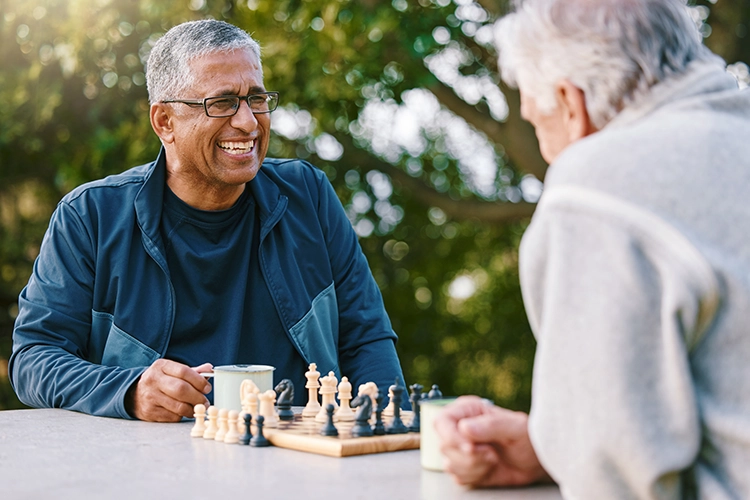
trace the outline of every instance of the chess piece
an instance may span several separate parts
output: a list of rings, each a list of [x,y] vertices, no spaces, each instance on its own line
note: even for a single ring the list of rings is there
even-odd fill
[[[239,443],[245,445],[249,445],[250,442],[253,436],[251,430],[252,415],[248,413],[243,415],[243,423],[244,431],[239,440]]]
[[[276,398],[276,392],[270,389],[258,395],[259,401],[259,416],[263,416],[266,427],[276,427],[278,423],[278,418],[275,411],[274,405]]]
[[[343,376],[339,385],[338,388],[339,399],[341,403],[336,414],[338,421],[346,422],[354,420],[354,413],[349,403],[352,398],[352,386],[347,377]]]
[[[266,447],[270,445],[270,443],[263,434],[264,420],[265,420],[263,415],[259,415],[256,420],[256,434],[251,438],[250,442],[250,446],[255,447]]]
[[[329,436],[333,437],[338,436],[338,432],[333,422],[335,408],[334,408],[333,404],[328,404],[325,409],[327,417],[325,425],[320,429],[320,434],[324,436]]]
[[[321,385],[320,393],[322,397],[322,406],[319,412],[315,417],[315,421],[324,424],[327,418],[325,408],[331,403],[336,409],[338,406],[335,401],[336,387],[338,381],[337,380],[333,371],[330,371],[328,375],[320,379]]]
[[[393,393],[391,389],[389,388],[388,392],[389,402],[387,406],[383,411],[383,415],[388,417],[393,416],[394,412],[393,408],[394,404],[393,399]]]
[[[244,416],[249,413],[247,413],[244,409],[238,413],[236,424],[237,423],[236,427],[239,435],[242,436],[244,432],[245,428],[244,427]]]
[[[208,423],[205,431],[203,435],[204,439],[214,439],[218,429],[217,421],[219,409],[214,406],[210,406],[207,411],[208,419]]]
[[[371,404],[372,408],[376,408],[377,403],[376,400],[379,390],[378,386],[372,381],[366,383],[359,386],[358,391],[358,395],[365,394],[369,395],[371,400]]]
[[[376,435],[385,435],[386,433],[382,416],[383,416],[383,396],[379,392],[376,398],[376,403],[377,403],[375,412],[376,416],[375,423],[372,428],[373,434]]]
[[[351,435],[354,437],[368,437],[373,435],[373,431],[369,423],[372,411],[372,401],[369,395],[365,393],[359,393],[351,402],[351,406],[358,409],[355,418],[355,424],[351,430]]]
[[[236,444],[239,440],[239,436],[237,424],[239,412],[235,410],[231,410],[228,414],[227,419],[227,425],[228,429],[225,435],[223,442],[227,444]]]
[[[240,395],[242,410],[243,414],[248,413],[255,417],[258,415],[258,399],[257,397],[260,392],[260,390],[252,379],[244,379],[240,386]]]
[[[320,375],[316,368],[318,368],[314,362],[309,365],[309,371],[304,374],[307,379],[307,382],[305,386],[308,390],[309,396],[309,400],[302,413],[303,417],[315,417],[320,410],[321,406],[318,400],[318,390],[320,387],[319,379]]]
[[[195,423],[191,431],[191,437],[203,437],[206,429],[205,419],[206,415],[206,409],[205,405],[201,404],[197,404],[194,408]]]
[[[409,432],[420,432],[420,400],[422,397],[422,392],[423,386],[419,384],[414,384],[410,386],[411,391],[410,398],[412,409],[412,420],[408,428]]]
[[[217,441],[223,441],[228,429],[227,420],[228,410],[223,408],[219,409],[218,416],[218,429],[215,435],[214,439]]]
[[[278,383],[274,389],[278,396],[276,407],[277,405],[279,419],[283,421],[290,421],[294,419],[294,414],[291,408],[294,396],[294,386],[290,379],[283,379]]]
[[[259,414],[259,404],[258,393],[253,393],[248,396],[248,401],[247,405],[248,409],[248,413],[250,413],[256,419]]]
[[[408,430],[401,419],[400,414],[400,409],[404,387],[400,385],[398,376],[391,388],[393,392],[394,412],[393,418],[388,426],[386,426],[386,434],[403,434],[408,432]]]
[[[443,398],[443,395],[439,388],[437,384],[433,384],[428,394],[428,399],[432,400],[433,399],[439,399]]]
[[[241,405],[245,406],[251,394],[259,394],[261,391],[252,379],[245,379],[241,381],[240,390],[240,397]]]

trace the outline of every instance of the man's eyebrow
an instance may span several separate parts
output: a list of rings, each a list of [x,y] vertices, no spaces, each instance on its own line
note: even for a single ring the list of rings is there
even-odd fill
[[[235,90],[222,90],[213,95],[218,96],[231,96],[238,95]],[[259,93],[266,92],[265,88],[260,86],[254,86],[249,89],[248,95]]]

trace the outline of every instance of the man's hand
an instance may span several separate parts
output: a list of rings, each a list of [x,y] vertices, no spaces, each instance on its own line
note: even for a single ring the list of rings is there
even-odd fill
[[[211,391],[211,385],[200,373],[212,371],[212,366],[207,363],[194,368],[172,361],[164,359],[158,359],[141,375],[139,379],[129,390],[125,400],[126,410],[134,417],[145,421],[168,422],[177,422],[183,417],[193,417],[193,407],[198,404],[204,404],[208,407],[208,401],[205,395]]]
[[[450,473],[458,484],[475,487],[502,486],[516,486],[552,480],[540,463],[530,441],[527,428],[528,414],[516,412],[497,407],[475,396],[464,396],[445,408],[435,420],[435,428],[441,440],[441,450],[446,458],[446,472]]]

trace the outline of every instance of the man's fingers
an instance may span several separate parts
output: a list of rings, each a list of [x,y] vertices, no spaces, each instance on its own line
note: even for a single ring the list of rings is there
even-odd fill
[[[459,433],[468,440],[475,442],[491,442],[502,444],[521,439],[526,439],[528,435],[528,414],[512,411],[497,407],[493,407],[488,413],[460,420],[457,426]]]
[[[192,367],[192,369],[199,373],[211,373],[213,370],[213,365],[210,363],[204,363],[200,365],[195,367]]]
[[[154,362],[141,376],[135,388],[132,405],[133,415],[142,420],[157,421],[179,421],[182,416],[191,417],[193,413],[193,407],[198,404],[209,404],[203,391],[210,392],[210,384],[195,370],[187,366],[170,360],[161,359]]]
[[[434,421],[434,427],[440,439],[443,446],[449,447],[453,446],[458,447],[466,445],[466,438],[458,432],[457,426],[463,419],[481,414],[485,410],[486,405],[481,398],[474,396],[462,396],[452,403],[446,406],[437,416]]]
[[[163,372],[165,374],[177,379],[183,380],[188,383],[199,392],[206,394],[211,391],[211,385],[199,372],[192,368],[182,364],[170,360],[162,359],[155,362],[155,365],[161,361],[159,367]],[[205,367],[208,363],[200,366]]]
[[[453,448],[448,449],[444,451],[446,472],[450,473],[456,482],[463,485],[477,485],[487,476],[491,473],[492,469],[496,467],[498,463],[498,457],[494,449],[488,445],[478,445],[473,447],[471,452],[467,453],[466,451]]]

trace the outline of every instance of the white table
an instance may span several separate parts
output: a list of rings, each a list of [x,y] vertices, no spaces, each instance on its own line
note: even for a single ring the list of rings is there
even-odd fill
[[[163,424],[94,417],[64,410],[17,410],[0,412],[0,499],[116,499],[139,500],[144,498],[225,500],[246,499],[375,499],[384,500],[407,499],[455,499],[558,500],[562,498],[556,486],[546,486],[518,489],[468,490],[455,484],[447,474],[423,470],[420,466],[419,451],[415,450],[341,458],[334,458],[273,447],[263,448],[225,444],[188,436],[193,423]]]

